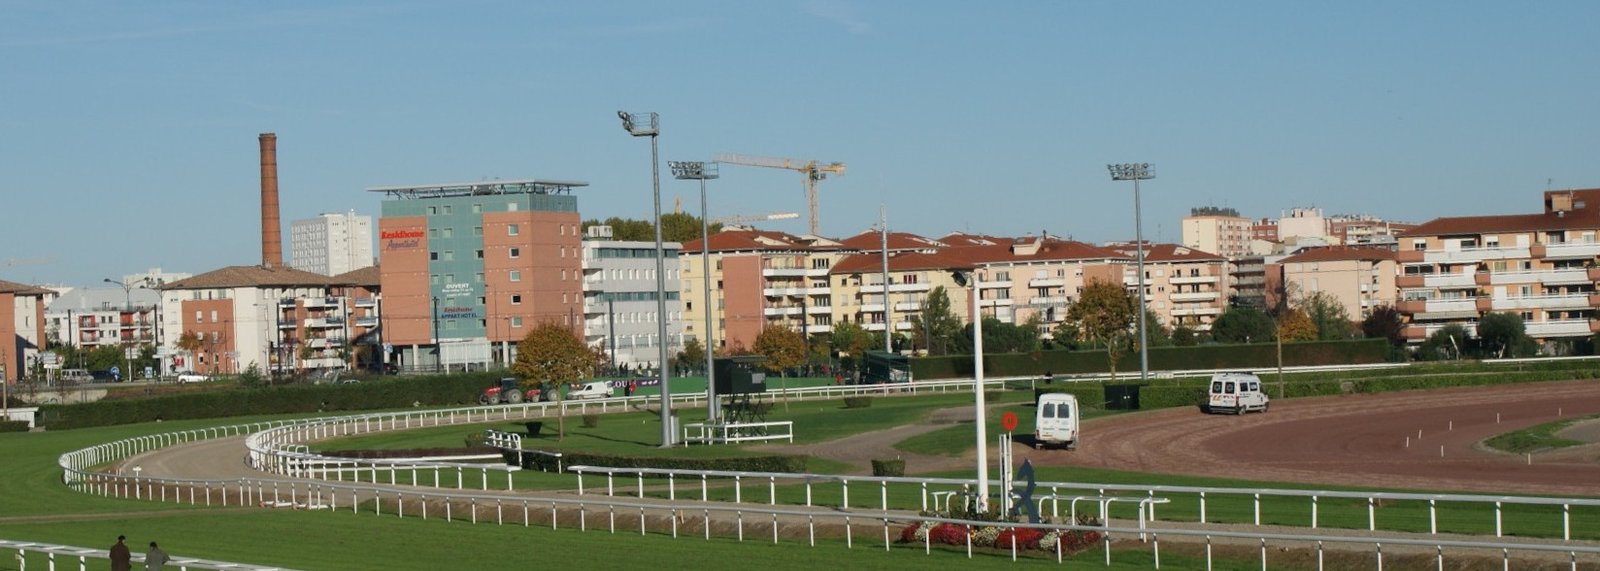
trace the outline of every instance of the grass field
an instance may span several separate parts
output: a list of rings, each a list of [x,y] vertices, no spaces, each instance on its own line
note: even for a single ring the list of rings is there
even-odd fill
[[[1572,419],[1566,419],[1542,424],[1492,437],[1483,442],[1486,446],[1506,452],[1519,454],[1544,451],[1585,444],[1586,442],[1557,437],[1555,434],[1577,423],[1594,419],[1600,416],[1589,416]]]
[[[419,520],[362,514],[229,508],[213,509],[98,497],[73,491],[61,484],[55,457],[65,451],[131,436],[263,419],[259,418],[168,422],[54,432],[0,434],[0,538],[105,547],[119,534],[127,534],[135,546],[156,539],[173,554],[309,569],[470,569],[581,564],[624,569],[694,564],[705,569],[812,569],[836,565],[854,569],[923,569],[928,567],[1015,568],[1008,555],[985,551],[969,561],[964,552],[940,551],[924,556],[919,546],[897,545],[886,553],[880,536],[858,537],[855,549],[847,549],[841,540],[823,539],[815,549],[792,537],[776,545],[757,537],[741,545],[730,539],[673,538],[657,534],[645,536]],[[770,417],[794,422],[805,441],[825,441],[847,434],[904,423],[937,409],[971,403],[964,394],[900,399],[875,399],[870,409],[843,409],[839,402],[793,402],[786,413],[779,404]],[[613,446],[630,450],[652,449],[659,426],[649,412],[602,417],[586,442],[577,418],[569,419],[569,446]],[[1085,470],[1042,468],[1039,480],[1217,486],[1292,487],[1284,485]],[[346,440],[331,447],[462,445],[468,428],[460,426]],[[1507,510],[1505,525],[1509,533],[1519,535],[1559,534],[1560,516],[1558,507],[1547,510]],[[1427,530],[1427,506],[1393,502],[1378,511],[1379,529]],[[1319,514],[1324,527],[1365,527],[1366,508],[1352,500],[1323,500]],[[1456,509],[1441,510],[1440,527],[1446,530],[1481,533],[1492,530],[1493,520],[1488,508]],[[1254,514],[1249,498],[1208,497],[1208,521],[1248,522]],[[1310,519],[1308,501],[1263,500],[1264,521],[1302,525]],[[1193,520],[1198,512],[1198,498],[1173,497],[1159,512],[1164,519]],[[1116,551],[1111,569],[1151,569],[1149,551]],[[525,472],[529,487],[569,487],[573,477]],[[918,489],[891,488],[890,506],[915,509],[921,500]],[[852,507],[877,506],[880,491],[866,485],[852,488]],[[838,503],[843,492],[838,485],[819,485],[813,489],[815,503]],[[778,503],[803,503],[803,486],[777,486]],[[1163,567],[1200,568],[1198,560],[1178,557],[1163,550]],[[1216,569],[1258,569],[1260,563],[1248,559],[1218,564]],[[745,486],[745,501],[765,501],[766,486]],[[1600,522],[1600,513],[1573,510],[1574,521]],[[722,453],[734,447],[690,447],[684,454]],[[1101,553],[1093,551],[1077,556],[1100,569]],[[1600,537],[1600,525],[1576,528],[1582,537]],[[727,482],[711,490],[714,498],[732,498]],[[17,562],[8,555],[0,558],[0,570],[17,569]],[[30,560],[28,569],[47,568],[42,560]],[[963,437],[971,431],[968,424],[955,426]],[[1031,424],[1031,414],[1018,414]]]

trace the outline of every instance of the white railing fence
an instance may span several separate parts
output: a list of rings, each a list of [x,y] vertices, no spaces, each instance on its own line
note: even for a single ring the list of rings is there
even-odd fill
[[[65,568],[76,562],[76,569],[87,570],[90,561],[109,560],[109,550],[33,542],[0,539],[0,552],[12,552],[10,557],[0,556],[0,558],[13,560],[20,571],[26,571],[30,564],[52,571],[60,567]],[[211,560],[182,556],[170,556],[168,567],[184,571],[191,569],[248,571],[293,571],[288,568]],[[144,554],[135,550],[131,555],[132,562],[141,568],[144,561]]]

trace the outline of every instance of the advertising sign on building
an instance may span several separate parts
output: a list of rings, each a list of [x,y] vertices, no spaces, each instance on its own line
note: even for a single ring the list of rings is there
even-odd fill
[[[381,249],[386,251],[407,250],[414,250],[421,247],[421,241],[425,234],[422,229],[398,229],[396,230],[385,230],[380,232]]]

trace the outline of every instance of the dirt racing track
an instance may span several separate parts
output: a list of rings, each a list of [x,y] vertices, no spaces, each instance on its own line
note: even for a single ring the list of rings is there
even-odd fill
[[[1252,480],[1419,490],[1576,496],[1600,495],[1600,444],[1592,443],[1530,458],[1489,451],[1478,444],[1487,437],[1561,419],[1600,414],[1600,381],[1589,380],[1324,397],[1273,401],[1269,412],[1244,415],[1207,415],[1195,408],[1168,409],[1085,421],[1081,444],[1076,452],[1022,450],[1035,464],[1082,466],[1152,473],[1201,475]]]

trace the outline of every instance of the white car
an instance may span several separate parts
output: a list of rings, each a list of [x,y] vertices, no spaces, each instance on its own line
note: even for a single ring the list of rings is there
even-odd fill
[[[177,382],[181,384],[199,382],[206,382],[210,380],[208,376],[192,372],[182,372],[177,377]]]

